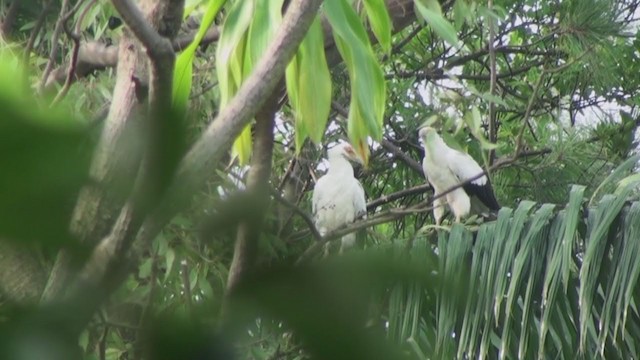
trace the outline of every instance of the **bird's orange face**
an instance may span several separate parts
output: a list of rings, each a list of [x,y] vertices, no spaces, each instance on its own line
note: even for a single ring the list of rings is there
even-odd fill
[[[363,161],[361,157],[350,144],[345,144],[344,148],[343,149],[345,155],[349,160],[354,161],[358,163],[363,164]]]

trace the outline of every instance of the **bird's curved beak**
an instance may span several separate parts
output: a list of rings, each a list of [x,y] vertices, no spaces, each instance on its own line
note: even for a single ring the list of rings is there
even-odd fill
[[[369,157],[369,147],[365,145],[363,146],[358,146],[350,148],[347,152],[347,155],[350,161],[357,163],[366,167],[367,161]]]

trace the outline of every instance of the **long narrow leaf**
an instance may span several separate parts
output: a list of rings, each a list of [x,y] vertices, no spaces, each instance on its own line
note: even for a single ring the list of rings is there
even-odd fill
[[[580,348],[581,352],[586,351],[587,336],[592,326],[593,302],[595,294],[597,290],[598,277],[600,272],[600,268],[606,245],[607,235],[611,229],[611,225],[619,213],[627,197],[631,191],[629,187],[616,196],[612,195],[604,196],[594,214],[589,213],[589,226],[585,252],[583,261],[579,276],[580,280],[579,301],[580,305]],[[597,335],[593,340],[598,341]]]
[[[192,82],[193,63],[195,56],[195,52],[215,18],[220,9],[226,2],[226,0],[210,0],[205,14],[194,39],[184,51],[177,57],[175,66],[173,86],[173,102],[175,107],[183,111],[186,109],[191,90]]]
[[[550,233],[550,239],[553,243],[549,253],[543,285],[542,302],[543,310],[540,327],[540,336],[538,354],[539,358],[543,356],[546,336],[549,329],[549,322],[555,305],[556,297],[559,292],[566,292],[571,262],[572,250],[576,234],[578,223],[578,216],[580,213],[585,186],[573,186],[570,195],[569,205],[557,215],[554,226],[558,230]]]
[[[510,282],[505,303],[503,333],[501,348],[500,353],[500,357],[504,359],[506,355],[506,350],[511,339],[511,333],[510,324],[512,317],[511,315],[517,296],[520,295],[518,292],[527,270],[529,270],[529,276],[534,276],[535,274],[531,269],[531,262],[537,256],[534,252],[538,245],[537,243],[541,238],[540,234],[548,223],[553,211],[554,206],[550,204],[544,204],[534,215],[528,228],[520,242],[520,247],[510,270]],[[531,301],[531,299],[525,299],[525,303]],[[511,230],[517,230],[515,227]],[[529,289],[528,293],[531,295]]]
[[[424,18],[437,34],[450,44],[454,46],[459,46],[460,42],[457,36],[457,33],[454,27],[449,21],[444,18],[439,2],[435,0],[415,0],[414,2],[419,14]]]
[[[371,28],[382,48],[387,53],[391,52],[391,41],[392,23],[384,0],[364,0],[364,5]]]
[[[337,47],[347,66],[351,83],[351,100],[349,116],[349,137],[356,146],[363,157],[368,158],[368,148],[366,138],[367,134],[375,139],[380,139],[382,132],[382,124],[386,99],[386,87],[382,71],[369,42],[365,29],[356,13],[346,0],[335,0],[324,3],[325,14],[332,27]]]
[[[304,127],[304,131],[317,145],[322,140],[331,108],[331,76],[324,52],[324,42],[320,20],[316,18],[301,45],[296,56],[299,66],[297,73],[297,88],[294,109]],[[303,144],[299,142],[295,147],[300,148]]]

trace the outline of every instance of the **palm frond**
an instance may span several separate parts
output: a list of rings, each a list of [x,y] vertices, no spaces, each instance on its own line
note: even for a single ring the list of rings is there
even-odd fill
[[[522,201],[515,210],[502,208],[496,221],[482,224],[476,234],[455,223],[450,232],[442,231],[437,232],[437,246],[425,246],[438,260],[438,287],[431,290],[410,285],[399,286],[392,291],[389,312],[391,337],[404,344],[419,358],[549,358],[572,359],[578,354],[584,357],[625,358],[634,356],[640,336],[640,317],[637,310],[640,245],[640,201],[628,202],[633,188],[630,184],[611,194],[604,195],[595,207],[585,208],[585,186],[575,186],[571,188],[568,204],[560,209],[555,205]]]

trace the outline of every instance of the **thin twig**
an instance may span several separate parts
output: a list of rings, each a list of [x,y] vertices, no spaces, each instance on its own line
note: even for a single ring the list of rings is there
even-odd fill
[[[195,93],[190,96],[190,100],[197,98],[203,95],[213,88],[218,85],[218,82],[216,81],[213,82],[203,87],[199,92]]]
[[[106,323],[104,325],[104,329],[100,339],[99,346],[99,354],[100,360],[105,360],[106,358],[106,343],[110,325]]]
[[[37,89],[40,94],[46,83],[46,80],[53,69],[54,64],[58,54],[59,48],[58,40],[60,35],[63,30],[64,24],[67,20],[66,15],[69,4],[69,0],[63,0],[60,11],[60,14],[52,35],[51,42],[51,49],[48,61],[45,68],[44,72]]]
[[[389,194],[380,197],[367,203],[367,210],[372,211],[379,206],[408,196],[420,194],[432,189],[428,182],[417,186]]]
[[[284,198],[274,189],[270,189],[271,193],[275,200],[279,202],[292,210],[300,216],[307,225],[311,233],[316,240],[321,241],[322,237],[315,226],[315,224],[311,216],[301,209],[295,204]]]
[[[83,22],[90,9],[96,4],[97,0],[91,0],[80,15],[76,23],[76,25],[73,31],[69,31],[66,26],[66,22],[63,24],[65,31],[74,44],[72,51],[71,59],[68,67],[66,80],[62,88],[52,102],[50,107],[54,106],[65,97],[69,90],[73,81],[73,77],[75,73],[78,60],[78,57],[81,43],[80,42],[81,39],[80,34],[81,25]],[[77,6],[82,2],[79,0]],[[71,11],[68,16],[73,13]]]
[[[324,236],[321,241],[316,242],[306,249],[296,262],[296,265],[300,265],[317,253],[327,242],[335,240],[354,232],[377,225],[393,221],[413,213],[432,210],[432,208],[426,207],[427,202],[423,202],[406,208],[391,209],[377,214],[369,218],[357,221],[335,230]]]
[[[150,322],[152,312],[153,302],[157,289],[158,265],[158,250],[156,249],[152,256],[151,263],[151,270],[149,280],[149,285],[150,289],[143,307],[138,324],[138,330],[136,336],[136,341],[141,342],[144,337],[144,332],[147,328]],[[137,346],[135,351],[139,352],[142,346]],[[141,353],[135,358],[142,358]]]
[[[52,7],[54,1],[48,0],[44,6],[37,20],[31,33],[23,54],[23,63],[28,65],[32,49],[36,40],[42,29],[47,16]],[[29,67],[25,66],[25,79],[28,77],[26,72]],[[21,1],[17,0],[15,1]]]
[[[488,48],[489,56],[490,78],[490,87],[489,91],[491,96],[495,96],[496,92],[496,85],[497,79],[496,66],[495,37],[495,25],[493,17],[489,15],[486,20],[489,22],[489,33]],[[491,97],[489,100],[489,141],[494,144],[497,140],[497,124],[495,103]],[[495,159],[495,149],[490,149],[489,154],[489,165],[492,165]],[[488,0],[488,10],[493,12],[493,0]]]
[[[135,36],[143,45],[149,56],[154,62],[158,62],[162,59],[167,57],[167,54],[173,55],[174,53],[172,45],[170,41],[159,34],[147,20],[139,8],[129,0],[112,0],[113,5],[119,13],[125,23]]]
[[[540,75],[533,89],[533,92],[530,97],[523,119],[523,124],[522,124],[516,139],[516,147],[515,151],[514,158],[518,158],[517,157],[522,150],[523,146],[523,136],[526,128],[527,130],[529,120],[533,106],[537,97],[538,92],[543,82],[546,73],[544,70]]]

